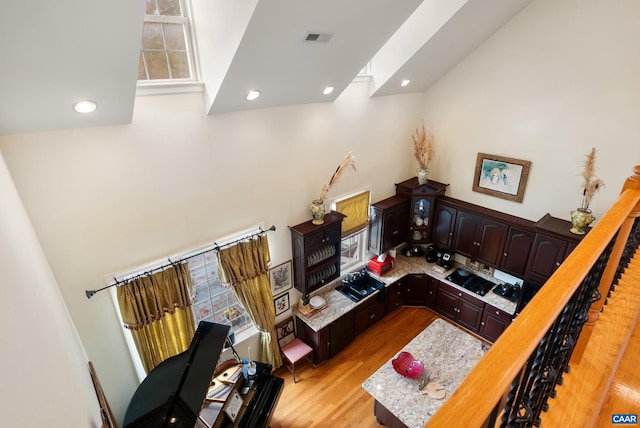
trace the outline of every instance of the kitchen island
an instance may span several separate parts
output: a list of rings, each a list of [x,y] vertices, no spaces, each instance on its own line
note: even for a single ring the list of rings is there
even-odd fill
[[[462,382],[486,352],[488,346],[477,338],[443,319],[437,319],[397,353],[405,350],[423,362],[430,379],[445,388],[445,399],[435,399],[419,391],[419,380],[406,378],[397,373],[392,366],[392,358],[363,383],[362,387],[375,399],[374,413],[378,421],[389,427],[423,427],[431,417]]]

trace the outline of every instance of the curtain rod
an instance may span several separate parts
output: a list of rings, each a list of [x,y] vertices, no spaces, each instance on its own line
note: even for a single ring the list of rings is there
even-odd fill
[[[151,269],[123,280],[118,280],[114,277],[115,282],[99,289],[95,290],[85,290],[85,296],[89,299],[96,293],[114,286],[118,286],[139,278],[147,276],[151,274],[165,269],[169,267],[211,251],[219,251],[223,248],[233,245],[237,243],[263,234],[267,232],[276,230],[276,226],[274,224],[266,230],[259,227],[259,231],[221,245],[218,245],[214,240],[213,247],[179,259],[174,261],[168,258],[168,263],[162,265]]]

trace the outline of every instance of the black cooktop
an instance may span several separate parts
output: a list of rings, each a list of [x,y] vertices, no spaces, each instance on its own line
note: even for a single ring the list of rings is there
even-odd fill
[[[467,275],[461,274],[459,270],[454,270],[450,275],[446,277],[446,279],[470,291],[479,295],[484,296],[488,292],[496,285],[492,282],[478,276],[471,274],[467,273]]]

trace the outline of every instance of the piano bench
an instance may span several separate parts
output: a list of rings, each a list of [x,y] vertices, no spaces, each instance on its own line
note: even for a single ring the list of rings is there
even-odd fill
[[[285,360],[285,365],[292,374],[294,383],[296,383],[295,370],[296,365],[305,358],[309,360],[314,368],[312,357],[313,351],[311,347],[296,337],[295,339],[280,348]]]

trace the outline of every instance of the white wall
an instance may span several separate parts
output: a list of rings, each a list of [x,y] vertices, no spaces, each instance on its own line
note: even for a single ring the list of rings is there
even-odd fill
[[[570,211],[580,206],[582,195],[582,166],[586,155],[593,146],[598,150],[596,175],[604,180],[607,186],[594,197],[591,207],[596,217],[601,217],[618,195],[625,179],[632,174],[632,166],[640,164],[640,28],[640,2],[633,0],[618,0],[611,2],[600,0],[536,0],[425,93],[424,118],[437,137],[437,157],[431,169],[434,175],[451,183],[447,194],[472,202],[534,220],[547,213],[568,220]],[[532,164],[523,202],[519,204],[471,191],[477,152],[530,160]]]
[[[89,373],[86,355],[62,298],[61,294],[16,190],[3,158],[0,153],[0,193],[2,201],[0,205],[0,269],[2,273],[0,322],[2,326],[2,352],[0,356],[0,395],[2,399],[2,426],[14,427],[35,425],[39,417],[47,427],[101,427],[98,411],[98,404]]]
[[[371,185],[374,201],[393,194],[394,184],[415,174],[410,135],[423,117],[436,136],[436,152],[431,178],[451,184],[446,194],[534,220],[549,212],[564,219],[581,201],[580,175],[583,157],[593,145],[600,150],[597,173],[608,185],[594,200],[592,207],[599,218],[616,197],[632,166],[640,163],[639,127],[640,107],[640,30],[633,22],[640,14],[640,3],[633,0],[537,0],[424,94],[369,98],[366,84],[353,84],[336,102],[206,116],[201,94],[137,98],[132,125],[19,135],[0,136],[0,148],[88,354],[95,363],[113,409],[121,417],[137,383],[108,292],[102,292],[87,301],[83,290],[104,287],[104,276],[227,235],[262,221],[279,229],[269,235],[274,266],[291,258],[289,226],[310,219],[308,205],[348,151],[355,148],[359,172],[346,175],[332,192],[333,196]],[[478,151],[529,160],[533,163],[524,201],[520,204],[472,192],[472,173]],[[24,298],[11,298],[20,310],[28,308]]]
[[[292,258],[288,226],[311,219],[310,202],[318,196],[322,182],[327,181],[349,150],[355,149],[357,172],[345,174],[329,196],[335,196],[371,185],[374,200],[393,195],[395,183],[409,178],[414,170],[409,136],[420,120],[421,94],[369,99],[367,84],[354,84],[335,103],[315,104],[206,117],[201,94],[138,97],[131,125],[0,137],[0,146],[90,358],[94,361],[112,408],[121,421],[137,382],[109,293],[101,292],[88,301],[83,291],[106,286],[104,276],[232,234],[260,222],[278,227],[269,237],[273,266]]]

